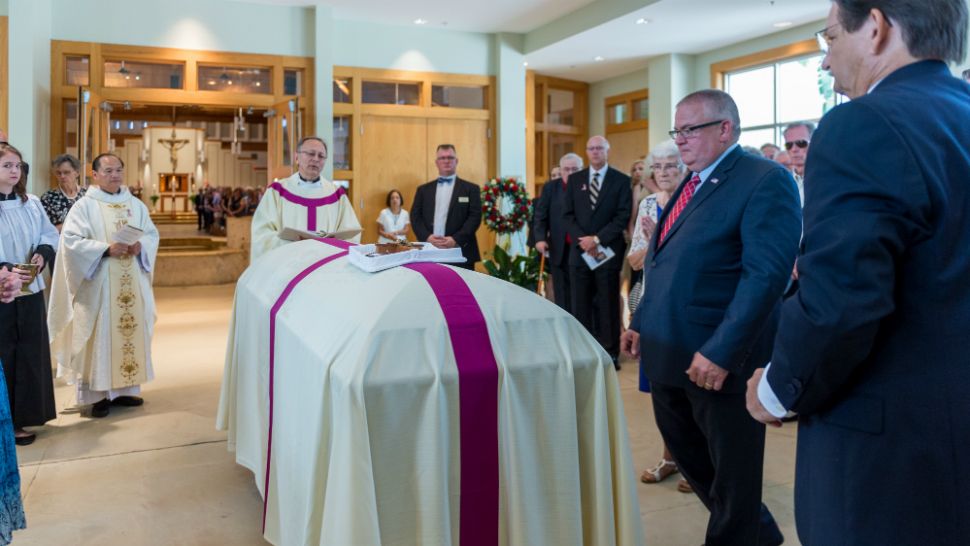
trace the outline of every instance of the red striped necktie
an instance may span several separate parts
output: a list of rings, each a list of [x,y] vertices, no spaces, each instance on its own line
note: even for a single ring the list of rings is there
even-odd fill
[[[666,218],[658,242],[658,244],[664,241],[669,231],[681,213],[685,209],[695,192],[697,187],[701,182],[698,175],[694,174],[690,180],[685,185],[683,190],[679,196],[671,212]]]

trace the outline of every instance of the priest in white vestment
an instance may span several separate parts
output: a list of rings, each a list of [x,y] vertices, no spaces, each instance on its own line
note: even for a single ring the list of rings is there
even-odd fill
[[[91,187],[85,196],[74,205],[64,221],[53,277],[48,320],[53,355],[58,364],[58,376],[66,375],[76,380],[78,405],[94,404],[90,412],[93,417],[106,417],[110,405],[141,406],[140,385],[154,378],[150,351],[155,315],[155,307],[152,289],[152,276],[160,235],[151,220],[147,207],[123,186],[124,166],[121,159],[111,154],[102,154],[93,161],[94,180],[98,187]],[[140,238],[132,243],[118,242],[119,236],[131,231],[130,227],[142,230]]]
[[[311,136],[300,140],[293,160],[299,171],[286,179],[270,184],[255,211],[252,222],[250,263],[254,263],[263,254],[288,242],[278,236],[285,227],[302,231],[332,233],[362,229],[345,191],[321,176],[328,154],[327,144],[319,137]],[[360,242],[359,234],[349,240]]]

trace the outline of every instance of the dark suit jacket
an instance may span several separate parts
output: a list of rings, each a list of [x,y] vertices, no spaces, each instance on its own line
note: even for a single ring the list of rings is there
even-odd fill
[[[970,334],[970,87],[952,76],[943,62],[924,61],[901,68],[884,79],[871,93],[829,111],[814,135],[807,162],[804,248],[798,260],[800,289],[784,304],[768,382],[782,403],[801,414],[796,477],[796,516],[802,544],[966,544],[970,533],[970,353],[965,344]]]
[[[545,241],[549,244],[550,263],[567,267],[569,254],[566,245],[566,223],[564,215],[564,196],[566,192],[561,179],[553,179],[545,183],[540,197],[536,200],[534,218],[534,233],[536,242]]]
[[[644,265],[644,296],[632,319],[631,328],[640,333],[642,361],[641,370],[652,381],[673,386],[687,386],[686,372],[696,351],[730,372],[722,391],[741,392],[754,369],[768,361],[779,304],[793,267],[801,230],[801,215],[797,188],[791,175],[779,164],[748,154],[738,146],[722,160],[673,224],[663,244],[657,245],[661,228],[656,229]],[[662,226],[684,188],[683,182],[658,220],[658,226]]]
[[[460,178],[456,178],[445,227],[445,236],[453,237],[461,249],[462,253],[470,264],[481,260],[476,234],[481,222],[482,209],[481,200],[481,191],[479,186]],[[417,187],[410,216],[412,228],[418,240],[424,242],[433,232],[437,179]]]
[[[604,177],[595,210],[591,206],[589,192],[590,169],[587,168],[574,173],[569,177],[563,201],[563,213],[566,229],[569,233],[573,242],[569,257],[569,265],[573,267],[588,267],[582,259],[582,251],[579,246],[579,238],[586,236],[598,236],[602,245],[611,248],[616,253],[615,257],[600,267],[611,269],[620,269],[625,259],[626,244],[623,233],[629,222],[632,204],[631,178],[621,172],[609,167]]]

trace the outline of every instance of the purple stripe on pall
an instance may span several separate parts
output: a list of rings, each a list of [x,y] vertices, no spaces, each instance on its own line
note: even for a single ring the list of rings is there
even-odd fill
[[[459,375],[460,453],[460,481],[459,546],[496,546],[499,542],[499,457],[498,434],[498,369],[490,341],[487,326],[482,311],[470,289],[458,273],[450,268],[435,263],[416,263],[403,266],[422,275],[431,287],[442,310],[447,325]]]
[[[297,285],[308,276],[321,267],[348,254],[347,249],[317,261],[302,271],[288,283],[281,294],[277,299],[270,311],[270,324],[269,393],[269,422],[264,490],[264,499],[262,531],[265,535],[266,527],[266,518],[268,506],[273,430],[274,404],[275,360],[275,348],[276,318],[279,311]],[[329,239],[318,239],[323,242],[332,241]],[[339,245],[329,243],[335,246],[339,248]]]
[[[320,198],[310,198],[297,195],[284,188],[279,182],[273,182],[269,187],[279,193],[282,198],[290,202],[303,206],[307,208],[307,229],[310,231],[315,231],[317,222],[316,211],[318,207],[339,202],[340,197],[346,194],[344,188],[340,187],[333,193],[327,196]]]

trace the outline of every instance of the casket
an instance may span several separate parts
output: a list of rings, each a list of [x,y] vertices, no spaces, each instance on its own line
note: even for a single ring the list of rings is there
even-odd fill
[[[237,462],[251,470],[264,501],[262,529],[265,539],[276,545],[447,545],[600,546],[644,544],[634,473],[617,377],[608,355],[572,316],[541,297],[504,281],[443,264],[413,264],[368,274],[347,262],[349,243],[326,238],[286,244],[252,264],[237,284],[217,425],[226,431]]]

